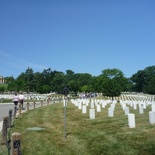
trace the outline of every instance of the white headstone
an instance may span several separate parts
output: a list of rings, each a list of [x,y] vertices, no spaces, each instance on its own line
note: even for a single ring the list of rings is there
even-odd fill
[[[78,106],[78,101],[74,101],[74,105],[77,106]]]
[[[146,102],[143,102],[143,109],[146,109]]]
[[[78,109],[82,109],[82,102],[79,102],[78,105]]]
[[[105,108],[106,103],[103,101],[102,102],[102,108]]]
[[[143,106],[139,106],[139,113],[142,114],[144,113]]]
[[[108,115],[109,117],[113,117],[113,108],[108,108]]]
[[[126,106],[127,105],[123,102],[121,102],[122,109],[125,110]]]
[[[129,107],[125,107],[125,115],[128,115],[129,113]]]
[[[90,119],[95,119],[95,109],[89,109],[89,115]]]
[[[149,120],[150,124],[154,124],[155,122],[155,112],[154,111],[150,111],[149,114]]]
[[[101,112],[101,108],[100,104],[97,104],[97,112]]]
[[[94,100],[92,98],[91,103],[91,109],[95,108],[94,107]]]
[[[82,113],[86,113],[86,105],[83,105],[82,108]]]
[[[135,128],[135,115],[133,114],[128,114],[128,124],[129,128]]]
[[[155,113],[155,102],[152,102],[151,108],[152,106],[152,111],[154,111]]]
[[[137,108],[137,103],[135,102],[133,102],[133,107],[135,111]]]
[[[115,106],[115,104],[111,104],[110,107],[114,112]]]
[[[86,106],[90,105],[89,104],[89,99],[87,99],[86,102]]]

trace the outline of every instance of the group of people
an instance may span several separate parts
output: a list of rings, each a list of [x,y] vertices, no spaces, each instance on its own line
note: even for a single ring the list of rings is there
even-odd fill
[[[16,92],[12,100],[15,106],[17,107],[18,103],[22,104],[21,105],[22,110],[24,110],[23,106],[24,100],[24,95],[21,93],[18,95]]]
[[[83,99],[84,98],[89,98],[96,97],[98,95],[96,93],[92,92],[86,92],[88,93],[83,93],[78,96]]]

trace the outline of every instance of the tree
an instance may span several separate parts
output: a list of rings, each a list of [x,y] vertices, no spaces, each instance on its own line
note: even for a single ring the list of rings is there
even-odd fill
[[[131,80],[133,81],[134,85],[134,90],[137,92],[143,92],[143,88],[144,84],[145,74],[143,70],[139,70],[137,73],[132,75]]]
[[[120,85],[116,79],[107,79],[104,84],[103,91],[103,95],[105,96],[112,97],[112,99],[113,101],[113,97],[117,96],[121,96],[120,95],[122,91],[121,85]]]
[[[131,91],[142,92],[151,94],[155,94],[155,66],[149,66],[143,70],[139,70],[136,74],[133,74],[131,78],[125,78],[121,70],[115,69],[108,69],[102,70],[102,74],[98,76],[92,76],[91,74],[85,73],[75,73],[71,70],[66,70],[66,74],[62,72],[58,71],[52,71],[51,68],[45,69],[41,73],[39,72],[34,73],[32,68],[30,68],[26,69],[26,71],[22,73],[15,79],[12,77],[6,77],[5,80],[8,85],[6,90],[13,91],[35,91],[40,93],[53,92],[62,93],[62,91],[65,87],[69,88],[70,92],[75,92],[73,93],[77,94],[77,92],[96,92],[100,93],[102,92],[103,94],[113,98],[115,96],[119,96],[120,93],[126,91]]]
[[[155,76],[153,76],[148,82],[147,84],[144,88],[145,92],[146,92],[153,95],[155,94]]]
[[[123,71],[121,71],[117,69],[107,69],[102,71],[102,75],[104,80],[103,81],[103,95],[105,96],[112,97],[112,101],[113,99],[114,96],[118,96],[122,93],[121,92],[125,90],[126,88],[127,81],[122,72]]]
[[[26,87],[25,78],[25,73],[21,73],[17,78],[16,82],[17,84],[17,91],[27,91]]]
[[[106,78],[102,75],[98,75],[100,76],[93,77],[92,80],[92,91],[95,92],[99,92],[97,93],[103,92],[103,87],[105,79]]]
[[[14,78],[13,76],[8,76],[10,77],[5,77],[5,82],[8,84],[7,89],[9,91],[14,91],[15,89],[14,84],[15,79]],[[13,86],[14,88],[12,88]]]
[[[9,77],[5,77],[5,83],[9,84],[15,80],[13,76],[7,76]]]
[[[140,70],[136,72],[138,73],[133,74],[131,78],[130,78],[134,84],[134,90],[138,92],[142,92],[151,94],[155,94],[154,88],[155,72],[155,66],[148,66],[150,67],[146,67],[144,70]]]
[[[74,74],[75,73],[71,70],[66,70],[66,72],[68,76],[68,77],[73,78]]]
[[[1,86],[0,84],[0,92],[4,92],[5,90],[5,86]]]
[[[134,84],[130,78],[125,79],[127,80],[127,83],[125,91],[130,92],[134,92],[135,91],[134,88]]]
[[[63,72],[57,72],[55,76],[51,82],[51,91],[59,93],[62,93],[64,87],[66,87],[65,81],[64,78],[65,77]]]
[[[28,68],[25,73],[25,86],[27,90],[27,92],[31,92],[35,91],[34,87],[35,89],[34,85],[35,86],[34,80],[34,76],[33,69],[28,67]]]
[[[84,85],[85,89],[86,87],[90,89],[91,87],[90,86],[92,83],[92,79],[93,81],[92,75],[91,75],[87,73],[78,73],[74,74],[74,79],[77,83],[79,88],[79,91],[81,92],[84,90],[82,89]]]
[[[51,88],[50,87],[49,85],[43,85],[42,88],[42,93],[50,93]]]
[[[77,93],[79,90],[79,85],[78,81],[74,80],[70,80],[68,84],[69,85],[69,89],[75,93],[76,96],[77,94]]]

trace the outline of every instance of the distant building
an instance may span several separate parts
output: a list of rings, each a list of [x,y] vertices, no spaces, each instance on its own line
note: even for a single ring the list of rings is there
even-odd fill
[[[0,77],[0,83],[5,83],[5,81],[3,77],[1,75]]]

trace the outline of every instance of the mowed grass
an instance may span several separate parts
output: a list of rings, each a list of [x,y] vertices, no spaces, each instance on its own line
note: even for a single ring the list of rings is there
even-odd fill
[[[108,112],[109,104],[100,112],[96,112],[96,119],[92,120],[89,119],[88,106],[87,109],[87,114],[82,114],[82,111],[69,102],[68,102],[66,114],[66,129],[67,135],[64,139],[64,110],[63,103],[58,103],[47,106],[42,108],[38,108],[24,113],[16,119],[14,128],[13,126],[11,132],[20,132],[22,135],[22,140],[21,147],[23,155],[151,155],[155,154],[155,125],[149,125],[149,112],[151,109],[150,105],[144,110],[144,114],[139,114],[138,110],[133,110],[130,106],[130,113],[134,113],[136,118],[136,128],[128,128],[128,119],[121,107],[121,105],[117,102],[114,112],[114,117],[108,117]],[[26,130],[33,127],[45,128],[45,130],[37,131]]]

